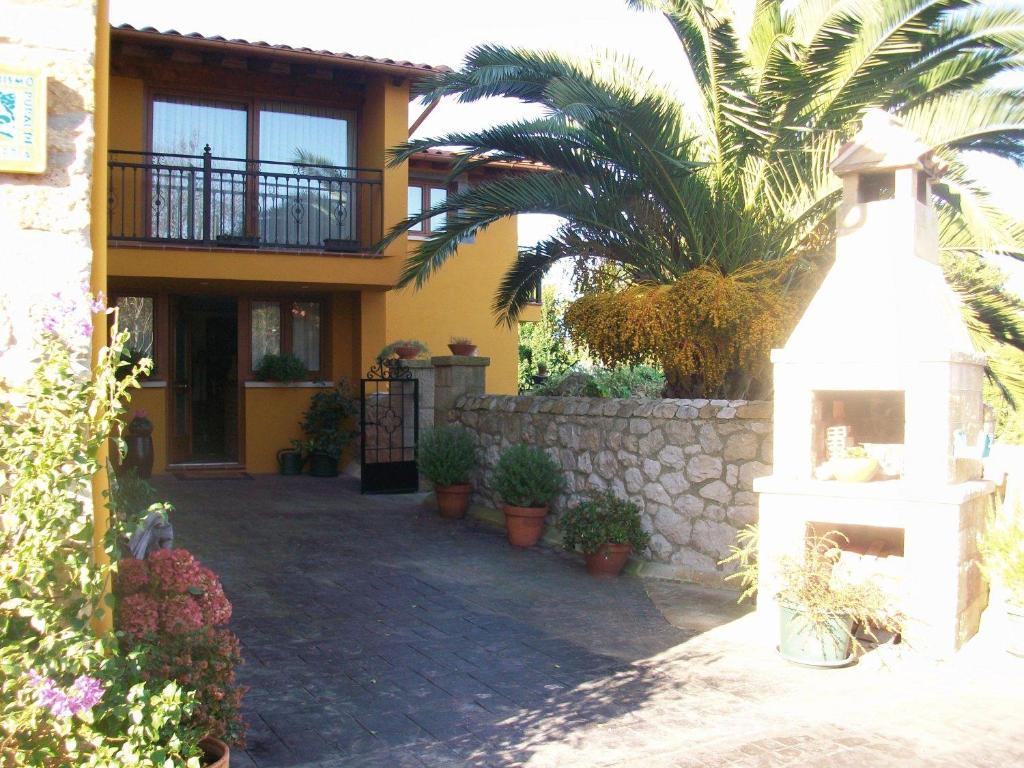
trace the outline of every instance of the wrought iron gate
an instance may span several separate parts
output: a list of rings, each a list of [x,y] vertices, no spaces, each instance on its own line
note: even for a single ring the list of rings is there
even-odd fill
[[[410,493],[418,491],[418,471],[416,457],[419,429],[419,382],[413,377],[410,369],[403,367],[400,360],[386,360],[378,359],[361,382],[361,492],[365,494],[384,493]]]

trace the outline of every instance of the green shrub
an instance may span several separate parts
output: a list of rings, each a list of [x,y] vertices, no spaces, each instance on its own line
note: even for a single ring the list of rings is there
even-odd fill
[[[306,380],[308,376],[308,369],[304,362],[296,356],[291,354],[267,354],[263,358],[255,372],[256,377],[262,381],[289,382]]]
[[[508,449],[500,458],[494,473],[494,486],[499,496],[505,503],[513,506],[538,508],[548,505],[564,487],[564,480],[560,467],[550,456],[539,448],[523,445],[517,445]]]
[[[472,437],[468,431],[463,428],[455,426],[441,426],[426,430],[420,439],[418,450],[418,465],[420,470],[434,485],[443,487],[447,486],[467,484],[477,464],[476,448]]]
[[[576,508],[566,511],[557,523],[563,534],[563,548],[569,551],[579,549],[585,554],[593,554],[605,543],[630,544],[635,554],[645,550],[651,535],[642,528],[639,508],[632,502],[618,498],[612,491],[595,494]]]
[[[107,493],[111,510],[122,520],[126,521],[141,516],[145,516],[151,505],[157,503],[158,499],[156,489],[146,480],[140,477],[135,467],[123,466],[115,472],[109,472],[109,489]]]
[[[106,536],[100,539],[103,558],[95,557],[91,481],[101,470],[100,457],[140,375],[148,370],[148,361],[126,371],[120,366],[129,335],[113,325],[110,345],[100,350],[94,370],[84,368],[82,350],[89,345],[96,306],[88,296],[58,297],[39,322],[33,375],[22,385],[0,393],[0,465],[3,469],[0,535],[0,764],[7,766],[199,766],[198,732],[185,723],[195,701],[192,693],[174,683],[146,682],[137,653],[125,653],[113,635],[97,636],[92,623],[110,610],[105,588],[113,573],[106,559],[117,557],[117,545],[140,519],[136,512],[113,516]]]
[[[572,369],[561,374],[552,374],[548,380],[531,391],[533,395],[615,398],[661,398],[665,385],[665,378],[659,370],[650,366],[626,366],[615,368]]]
[[[1010,602],[1019,607],[1024,607],[1024,510],[1019,502],[1015,510],[1007,509],[1001,514],[992,513],[988,521],[985,533],[979,540],[982,557],[981,567],[986,577],[991,581],[1001,583],[1007,590]]]
[[[359,411],[359,405],[347,381],[342,380],[333,388],[319,390],[312,396],[310,407],[304,414],[300,425],[307,438],[302,447],[309,453],[320,453],[338,459],[349,443],[360,433],[353,426],[354,417]]]

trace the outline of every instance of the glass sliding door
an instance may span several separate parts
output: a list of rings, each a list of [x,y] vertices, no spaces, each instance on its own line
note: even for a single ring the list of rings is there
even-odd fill
[[[330,166],[349,166],[354,153],[354,121],[350,113],[321,107],[271,102],[262,104],[259,109],[259,145],[260,171],[258,197],[259,234],[262,242],[288,246],[341,247],[356,240],[354,171]]]
[[[152,101],[152,150],[155,154],[149,183],[150,207],[150,237],[183,240],[201,240],[204,233],[204,205],[207,198],[202,156],[205,146],[209,145],[214,159],[209,179],[209,218],[211,239],[246,235],[246,169],[248,122],[248,111],[244,105],[212,100],[169,97],[160,97]]]

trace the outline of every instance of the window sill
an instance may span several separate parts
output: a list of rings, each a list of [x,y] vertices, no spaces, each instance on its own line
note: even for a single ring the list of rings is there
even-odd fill
[[[140,387],[144,389],[150,389],[167,388],[167,381],[161,380],[142,380],[140,383]]]
[[[330,388],[334,386],[334,382],[330,381],[308,381],[286,382],[262,381],[245,381],[243,387],[247,389],[278,388]]]

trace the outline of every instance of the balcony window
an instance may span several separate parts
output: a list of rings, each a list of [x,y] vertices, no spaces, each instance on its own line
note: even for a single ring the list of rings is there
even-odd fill
[[[112,152],[110,171],[111,203],[108,228],[112,240],[168,240],[236,247],[310,248],[346,252],[365,251],[382,236],[381,170],[355,168],[355,115],[351,112],[319,106],[241,99],[237,101],[157,96],[151,102],[151,152]]]

